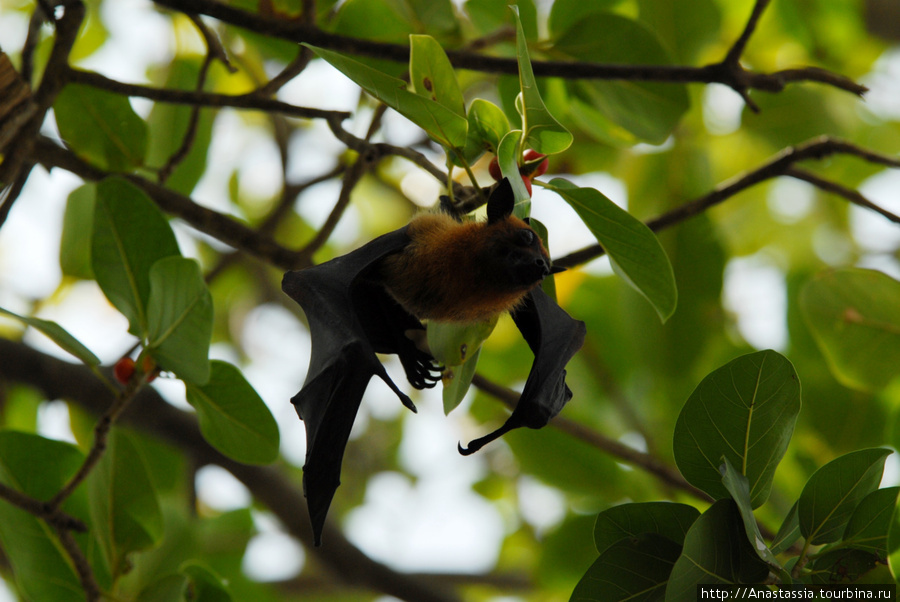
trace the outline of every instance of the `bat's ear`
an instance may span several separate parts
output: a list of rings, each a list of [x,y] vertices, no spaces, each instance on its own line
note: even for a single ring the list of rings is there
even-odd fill
[[[515,203],[515,199],[511,184],[507,178],[503,178],[498,184],[490,196],[487,205],[487,215],[489,224],[502,220],[509,216],[513,211]]]

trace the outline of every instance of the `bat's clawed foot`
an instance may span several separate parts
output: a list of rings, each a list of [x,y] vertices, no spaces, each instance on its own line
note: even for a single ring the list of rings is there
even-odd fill
[[[436,364],[431,356],[422,353],[413,358],[401,358],[401,362],[407,375],[407,379],[414,388],[419,389],[424,389],[433,388],[441,379],[441,375],[443,371],[443,367]]]

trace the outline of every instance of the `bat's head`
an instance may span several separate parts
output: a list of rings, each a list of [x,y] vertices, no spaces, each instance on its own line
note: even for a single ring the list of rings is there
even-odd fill
[[[547,251],[540,238],[527,222],[512,215],[514,204],[514,198],[509,180],[504,178],[490,196],[487,207],[488,221],[486,227],[489,243],[488,253],[491,263],[495,263],[491,270],[498,279],[496,283],[502,288],[511,290],[530,289],[548,275],[562,270],[553,268]]]

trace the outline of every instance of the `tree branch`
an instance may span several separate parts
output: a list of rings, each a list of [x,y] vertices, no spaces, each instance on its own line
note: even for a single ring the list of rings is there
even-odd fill
[[[348,584],[366,587],[401,599],[425,602],[454,602],[459,598],[431,581],[399,573],[371,559],[350,543],[332,523],[326,523],[324,536],[327,545],[314,548],[312,533],[307,517],[306,503],[300,488],[284,471],[275,466],[251,466],[229,459],[210,446],[201,435],[195,417],[170,405],[151,387],[143,387],[121,415],[121,423],[169,441],[199,465],[216,464],[228,470],[251,491],[255,499],[269,508],[289,532],[306,546],[308,553],[313,555],[332,573]],[[0,378],[34,387],[48,399],[65,398],[96,414],[102,414],[114,399],[113,394],[99,378],[87,368],[54,358],[20,343],[0,338]]]
[[[745,71],[737,60],[727,58],[721,63],[701,67],[609,64],[569,61],[534,60],[531,65],[536,76],[569,79],[606,79],[676,83],[721,83],[735,89],[746,99],[746,87],[758,88],[770,91],[782,89],[786,81],[814,81],[831,85],[858,95],[865,92],[866,88],[840,76],[827,79],[821,77],[821,68],[803,68],[792,70],[790,80],[776,74],[764,74]],[[298,43],[306,43],[345,53],[402,62],[409,62],[409,46],[372,41],[326,32],[310,24],[270,18],[246,11],[212,0],[154,0],[157,4],[182,12],[204,14],[228,24],[266,35]],[[517,59],[489,56],[464,50],[446,49],[446,54],[455,68],[514,75],[518,74]],[[756,22],[767,2],[759,1],[741,37],[731,50],[738,58],[755,27]]]
[[[658,232],[700,214],[757,184],[776,177],[787,175],[808,181],[821,189],[838,194],[860,205],[876,211],[893,221],[897,221],[897,217],[867,200],[856,192],[805,171],[793,169],[794,164],[804,160],[815,159],[819,160],[835,154],[845,154],[860,158],[868,162],[900,169],[900,159],[878,154],[843,140],[823,136],[783,150],[759,167],[724,182],[707,194],[650,220],[645,223],[653,232]],[[600,245],[591,245],[553,261],[555,265],[568,268],[585,263],[606,253]]]
[[[299,269],[307,265],[301,255],[278,244],[269,237],[259,233],[232,218],[197,204],[190,198],[136,175],[124,175],[125,178],[148,194],[163,211],[182,219],[198,230],[284,270]],[[71,152],[59,146],[47,138],[42,136],[36,141],[32,159],[48,168],[56,167],[69,171],[87,181],[98,181],[113,174],[88,164]]]
[[[624,462],[637,467],[655,476],[662,482],[678,490],[684,491],[703,501],[711,501],[710,497],[689,483],[674,469],[652,455],[639,451],[606,436],[579,423],[561,416],[557,416],[550,421],[550,425]],[[502,401],[507,407],[514,408],[519,399],[519,393],[495,383],[476,373],[472,381],[476,387]]]
[[[258,110],[283,114],[291,117],[311,119],[345,119],[351,116],[348,112],[333,111],[297,106],[255,94],[231,95],[211,93],[194,90],[177,90],[124,83],[106,77],[98,73],[71,68],[69,72],[69,81],[99,88],[127,96],[140,97],[162,102],[220,108],[227,107]]]

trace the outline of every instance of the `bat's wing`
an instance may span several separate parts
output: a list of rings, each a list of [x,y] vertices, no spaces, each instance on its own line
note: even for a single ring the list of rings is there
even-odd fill
[[[303,479],[316,545],[320,544],[326,514],[340,481],[342,458],[362,397],[372,376],[378,376],[394,391],[404,405],[415,411],[412,401],[393,383],[375,353],[398,353],[411,383],[418,388],[433,386],[437,379],[431,356],[418,350],[404,334],[406,330],[423,328],[417,319],[409,314],[379,285],[366,277],[384,256],[400,250],[410,242],[404,228],[379,237],[355,251],[314,267],[285,274],[282,289],[303,308],[308,320],[312,343],[310,365],[304,385],[292,401],[306,428],[307,448]]]
[[[523,427],[538,429],[546,425],[573,396],[565,381],[565,366],[583,344],[586,332],[585,324],[572,318],[538,287],[529,293],[523,305],[512,314],[513,319],[535,356],[534,362],[519,400],[513,412],[500,428],[485,436],[472,441],[467,448],[459,447],[460,454],[469,455],[512,429]]]

